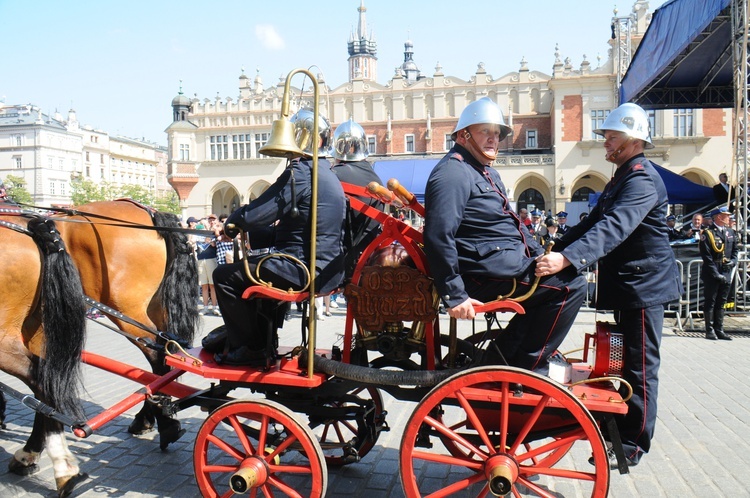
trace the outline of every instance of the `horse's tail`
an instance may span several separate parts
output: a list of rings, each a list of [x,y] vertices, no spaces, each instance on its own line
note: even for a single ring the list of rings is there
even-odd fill
[[[42,322],[45,340],[39,367],[36,372],[36,380],[48,403],[56,409],[71,416],[79,418],[83,416],[79,398],[81,379],[81,367],[80,360],[85,338],[85,304],[80,276],[65,248],[64,243],[53,221],[49,218],[37,217],[30,220],[27,226],[43,254],[43,271],[40,298],[42,309]]]
[[[198,325],[198,312],[195,299],[195,293],[198,286],[198,276],[197,263],[188,242],[186,234],[174,231],[158,231],[166,241],[167,249],[167,267],[158,291],[159,298],[167,314],[167,332],[191,344]],[[171,213],[154,212],[154,225],[161,227],[180,227],[179,219]]]

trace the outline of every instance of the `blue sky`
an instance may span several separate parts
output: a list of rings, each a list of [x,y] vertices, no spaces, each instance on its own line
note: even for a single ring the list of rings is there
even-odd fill
[[[350,32],[357,27],[359,0],[303,2],[298,0],[254,1],[130,0],[126,2],[69,0],[0,0],[0,48],[0,99],[9,104],[35,104],[47,112],[76,110],[79,121],[107,132],[166,144],[165,128],[171,123],[171,102],[182,82],[184,94],[201,98],[236,97],[241,69],[253,79],[258,68],[266,86],[275,84],[293,68],[317,65],[332,88],[347,81],[347,42]],[[517,69],[523,56],[531,69],[550,74],[556,46],[577,68],[584,54],[595,68],[598,54],[605,62],[615,2],[596,0],[529,0],[524,2],[503,0],[365,0],[368,25],[374,32],[378,53],[378,82],[385,84],[403,61],[404,42],[408,37],[414,44],[414,59],[424,74],[431,76],[438,60],[445,74],[468,80],[475,72],[479,62],[484,62],[487,72],[496,78]],[[634,0],[621,0],[617,4],[620,16],[630,14]],[[651,11],[666,2],[656,0],[648,2]]]

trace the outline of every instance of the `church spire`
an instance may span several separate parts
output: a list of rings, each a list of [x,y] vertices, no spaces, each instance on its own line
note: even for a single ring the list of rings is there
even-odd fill
[[[374,81],[377,75],[377,46],[371,29],[368,34],[368,28],[366,20],[366,8],[364,4],[364,0],[362,0],[358,9],[359,15],[358,26],[356,32],[352,31],[348,41],[349,65],[349,81],[356,79]]]

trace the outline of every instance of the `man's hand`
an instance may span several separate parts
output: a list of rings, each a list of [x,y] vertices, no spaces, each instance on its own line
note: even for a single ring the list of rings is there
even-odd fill
[[[485,304],[475,299],[469,298],[457,306],[447,309],[447,313],[450,317],[460,319],[473,319],[475,315],[474,306]]]
[[[559,272],[566,267],[571,265],[570,261],[560,253],[550,252],[551,253],[542,255],[536,258],[535,276],[539,277],[551,275]]]

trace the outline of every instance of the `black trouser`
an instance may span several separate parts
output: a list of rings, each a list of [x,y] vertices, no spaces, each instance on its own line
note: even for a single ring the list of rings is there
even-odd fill
[[[557,274],[541,278],[539,285],[531,297],[521,303],[526,312],[513,317],[504,331],[495,342],[510,365],[528,369],[543,374],[548,374],[548,358],[559,347],[573,324],[586,295],[586,282],[584,277],[576,273],[574,268],[568,267]],[[466,291],[473,298],[484,302],[494,300],[500,295],[510,292],[512,281],[497,279],[484,279],[474,276],[466,276],[464,280]],[[513,297],[525,294],[530,288],[535,265],[532,264],[525,277],[519,280]]]
[[[219,265],[213,273],[217,299],[227,330],[228,344],[231,350],[246,344],[253,350],[266,349],[269,331],[275,331],[279,326],[279,313],[283,324],[284,315],[289,304],[267,299],[243,299],[242,294],[249,286],[254,285],[247,277],[243,262],[238,262],[233,264]],[[299,287],[298,282],[290,282],[283,278],[268,272],[264,272],[261,276],[265,281],[269,281],[276,287],[284,289]],[[251,270],[254,271],[255,263],[250,262]]]
[[[703,312],[706,326],[706,332],[713,330],[723,331],[723,327],[724,305],[726,304],[730,288],[730,280],[731,273],[727,271],[724,275],[727,281],[725,282],[718,280],[707,274],[703,274],[702,277],[704,288]]]
[[[637,463],[645,452],[649,451],[654,433],[657,413],[658,381],[658,372],[660,364],[660,354],[659,349],[662,335],[664,306],[660,304],[645,308],[626,310],[616,310],[614,316],[617,323],[616,331],[623,334],[624,346],[624,359],[623,378],[631,385],[633,392],[631,399],[627,402],[628,410],[626,415],[615,417],[625,451],[626,457]],[[620,387],[621,394],[625,397],[627,393],[626,387]]]

